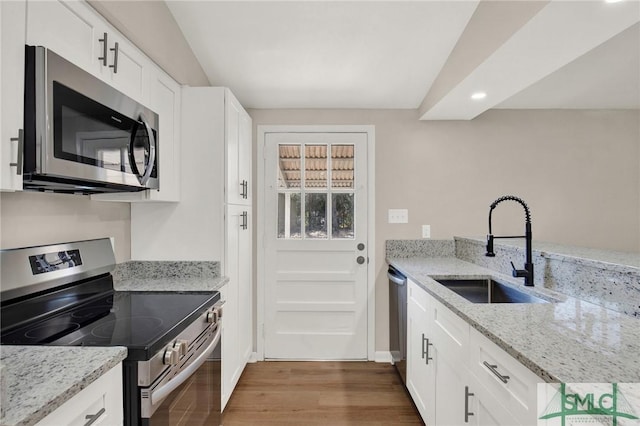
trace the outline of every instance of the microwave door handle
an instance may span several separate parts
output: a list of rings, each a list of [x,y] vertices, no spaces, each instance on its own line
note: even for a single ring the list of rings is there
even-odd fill
[[[149,154],[147,163],[145,169],[145,174],[141,176],[140,183],[145,186],[150,177],[156,160],[156,141],[151,128],[147,122],[145,117],[141,114],[139,119],[141,123],[145,126],[149,141]]]

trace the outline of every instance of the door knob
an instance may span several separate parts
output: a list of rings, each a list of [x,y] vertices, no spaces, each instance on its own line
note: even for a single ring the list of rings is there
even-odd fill
[[[365,244],[361,243],[360,242],[357,246],[357,248],[359,251],[363,251],[365,248]]]
[[[358,256],[357,259],[357,263],[359,264],[363,264],[365,262],[365,258],[362,256]]]

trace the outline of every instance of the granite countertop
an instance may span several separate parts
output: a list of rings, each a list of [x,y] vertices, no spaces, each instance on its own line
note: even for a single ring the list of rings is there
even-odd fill
[[[0,360],[3,366],[6,388],[6,398],[2,402],[4,406],[4,415],[0,420],[2,426],[26,426],[35,424],[127,357],[127,349],[123,347],[95,348],[89,347],[14,346],[0,346]]]
[[[458,315],[547,382],[585,383],[640,382],[640,320],[593,304],[540,287],[525,287],[513,278],[453,257],[414,257],[410,258],[387,258],[388,262],[406,275]],[[452,278],[481,278],[492,277],[502,282],[514,284],[523,290],[554,302],[539,304],[474,304],[439,284],[433,279]]]
[[[220,262],[202,261],[130,261],[117,265],[113,273],[114,289],[118,291],[157,291],[180,292],[203,292],[216,291],[229,282],[228,278],[220,275]]]

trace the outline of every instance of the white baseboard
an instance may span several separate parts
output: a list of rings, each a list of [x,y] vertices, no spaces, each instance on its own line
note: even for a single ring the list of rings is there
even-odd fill
[[[375,362],[384,363],[392,363],[392,359],[391,354],[389,351],[376,351],[374,355],[374,360]]]
[[[248,361],[246,362],[250,363],[254,363],[258,361],[259,359],[257,352],[252,352],[249,357]]]

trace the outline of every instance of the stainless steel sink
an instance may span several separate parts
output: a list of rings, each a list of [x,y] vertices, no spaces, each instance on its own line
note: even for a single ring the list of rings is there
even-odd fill
[[[490,279],[438,279],[436,281],[468,300],[474,303],[548,303],[548,301],[518,290]]]

